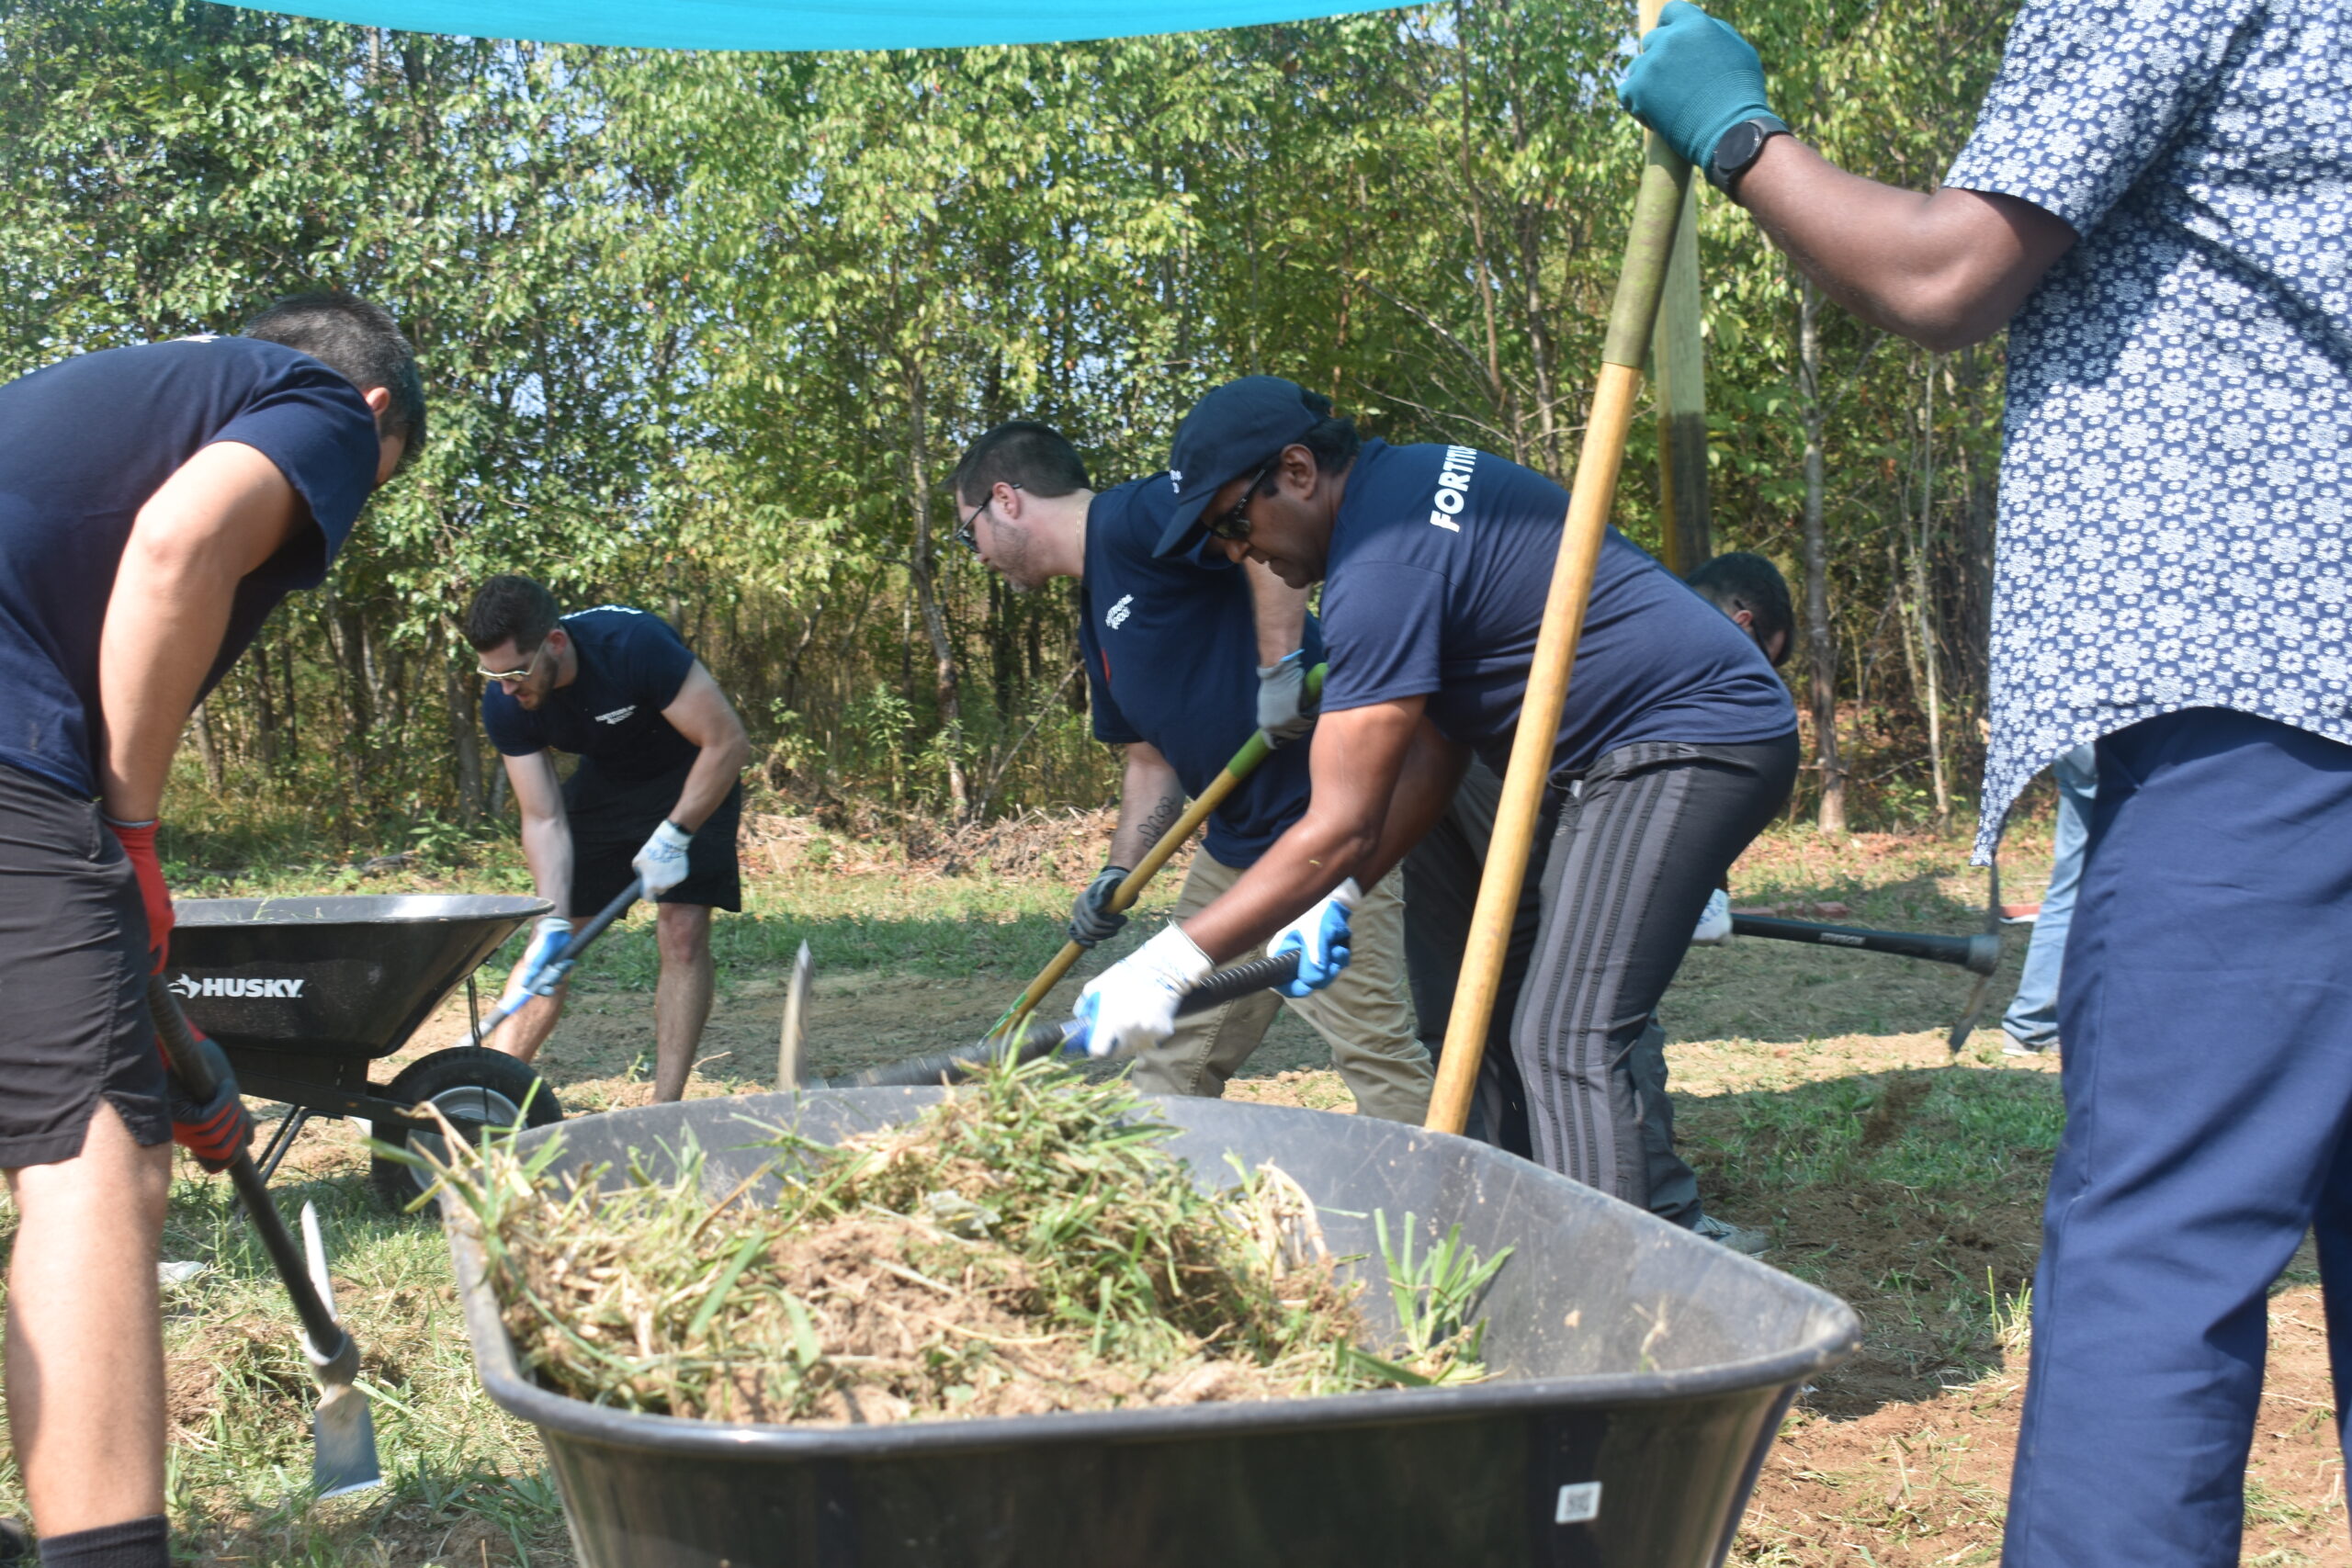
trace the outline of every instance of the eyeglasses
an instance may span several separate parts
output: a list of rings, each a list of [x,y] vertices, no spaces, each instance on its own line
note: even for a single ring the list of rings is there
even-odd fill
[[[1251,530],[1248,509],[1258,494],[1260,487],[1279,463],[1279,455],[1261,468],[1245,488],[1238,502],[1227,512],[1206,522],[1206,532],[1213,537],[1228,540],[1243,540],[1250,536]]]
[[[478,666],[478,674],[486,681],[505,683],[519,683],[527,680],[535,671],[548,644],[543,641],[532,654],[525,666],[515,670],[504,671],[495,671]]]
[[[953,536],[956,541],[977,556],[980,553],[974,531],[978,517],[992,503],[994,487],[991,486],[989,493],[965,520]],[[1007,488],[1017,491],[1023,488],[1021,484],[1006,481]]]

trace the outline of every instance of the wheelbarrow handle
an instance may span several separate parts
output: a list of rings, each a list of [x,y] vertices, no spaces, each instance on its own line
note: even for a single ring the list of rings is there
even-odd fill
[[[809,1088],[910,1087],[950,1083],[1010,1055],[1014,1061],[1024,1063],[1063,1051],[1081,1036],[1085,1026],[1075,1019],[1057,1026],[1030,1030],[1016,1040],[996,1035],[977,1043],[812,1083]],[[1296,978],[1300,954],[1288,951],[1214,972],[1180,999],[1175,1010],[1178,1017],[1192,1015]]]
[[[1966,936],[1881,931],[1768,917],[1734,915],[1731,927],[1735,935],[1803,942],[1903,956],[1955,965],[1980,976],[1990,975],[1999,965],[2000,949],[1997,936],[1979,933]]]
[[[333,1367],[348,1358],[356,1371],[357,1349],[312,1282],[304,1257],[275,1206],[266,1182],[248,1152],[238,1151],[226,1171],[300,1317],[312,1352],[322,1367]],[[149,976],[148,1005],[168,1064],[192,1099],[208,1102],[220,1087],[175,998],[159,975]]]

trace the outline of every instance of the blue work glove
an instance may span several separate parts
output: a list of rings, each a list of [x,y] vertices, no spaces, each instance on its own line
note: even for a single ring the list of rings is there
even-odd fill
[[[1713,892],[1704,907],[1691,940],[1694,945],[1719,945],[1725,942],[1733,932],[1732,917],[1727,893],[1720,888]]]
[[[1116,934],[1127,922],[1127,914],[1111,908],[1112,897],[1129,873],[1128,868],[1107,864],[1076,898],[1069,929],[1069,939],[1082,947],[1091,948]]]
[[[1717,142],[1729,128],[1756,117],[1776,118],[1767,104],[1765,76],[1758,54],[1736,30],[1686,0],[1671,0],[1619,87],[1620,103],[1642,124],[1658,133],[1669,146],[1702,172],[1710,169]]]
[[[684,879],[688,867],[687,852],[692,834],[665,819],[654,831],[632,861],[632,868],[642,880],[642,897],[651,901]]]
[[[1080,995],[1075,1015],[1085,1030],[1069,1047],[1098,1058],[1146,1049],[1165,1040],[1174,1030],[1176,1004],[1212,970],[1212,963],[1177,924],[1170,924],[1137,951],[1089,983]]]
[[[1301,953],[1297,979],[1276,987],[1284,995],[1301,998],[1329,985],[1346,968],[1351,957],[1350,916],[1363,895],[1352,876],[1274,935],[1266,947],[1270,958],[1295,949]]]
[[[1306,662],[1304,649],[1293,651],[1272,665],[1257,667],[1259,681],[1257,714],[1258,729],[1271,750],[1311,731],[1320,703],[1306,691]]]
[[[539,918],[518,968],[518,990],[538,997],[551,996],[560,984],[571,964],[556,963],[568,947],[571,934],[571,922],[563,915],[552,914]]]

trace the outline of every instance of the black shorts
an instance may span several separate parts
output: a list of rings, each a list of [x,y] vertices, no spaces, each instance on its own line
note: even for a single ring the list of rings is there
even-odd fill
[[[590,917],[612,900],[637,875],[631,862],[676,804],[692,764],[644,782],[617,782],[585,758],[564,785],[563,793],[574,854],[569,911],[576,919]],[[713,907],[738,913],[741,908],[740,866],[737,851],[742,792],[740,781],[689,841],[687,876],[660,897],[660,902]]]
[[[148,961],[144,908],[128,856],[92,805],[38,777],[0,764],[0,996],[6,998],[5,1022],[0,1024],[0,1169],[66,1161],[78,1155],[101,1093],[111,1102],[137,1143],[151,1146],[170,1139],[165,1077],[145,998]]]

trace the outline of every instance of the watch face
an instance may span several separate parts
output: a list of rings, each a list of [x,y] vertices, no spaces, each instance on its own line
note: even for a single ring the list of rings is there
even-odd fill
[[[1713,161],[1718,170],[1724,173],[1735,173],[1742,170],[1754,159],[1762,141],[1762,128],[1751,120],[1742,122],[1729,129],[1720,139]]]

